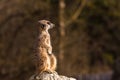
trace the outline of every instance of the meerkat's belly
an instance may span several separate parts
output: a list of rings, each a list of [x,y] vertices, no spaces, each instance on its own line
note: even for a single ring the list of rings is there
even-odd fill
[[[50,71],[50,65],[51,67],[50,63],[51,65],[50,60],[50,59],[45,48],[41,48],[40,46],[39,51],[38,55],[37,53],[38,58],[37,63],[38,67],[37,65],[38,69],[38,71],[41,72],[46,71]]]

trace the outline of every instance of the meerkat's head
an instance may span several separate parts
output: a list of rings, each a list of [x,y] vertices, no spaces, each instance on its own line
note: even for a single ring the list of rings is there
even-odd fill
[[[55,26],[54,24],[47,20],[42,20],[38,21],[40,24],[41,31],[42,30],[47,30],[47,31]]]

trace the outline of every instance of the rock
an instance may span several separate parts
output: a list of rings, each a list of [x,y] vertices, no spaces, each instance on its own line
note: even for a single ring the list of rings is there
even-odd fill
[[[58,73],[56,72],[52,73],[44,72],[41,74],[35,74],[31,76],[29,80],[77,80],[75,78],[63,76],[62,75],[58,75]]]

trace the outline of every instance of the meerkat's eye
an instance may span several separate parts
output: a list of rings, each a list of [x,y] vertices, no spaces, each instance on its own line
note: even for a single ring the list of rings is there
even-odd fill
[[[50,22],[47,22],[48,25],[50,25]]]

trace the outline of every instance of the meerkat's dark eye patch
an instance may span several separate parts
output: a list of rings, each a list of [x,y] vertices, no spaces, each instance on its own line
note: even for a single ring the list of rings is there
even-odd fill
[[[50,22],[48,20],[47,24],[50,25]]]

